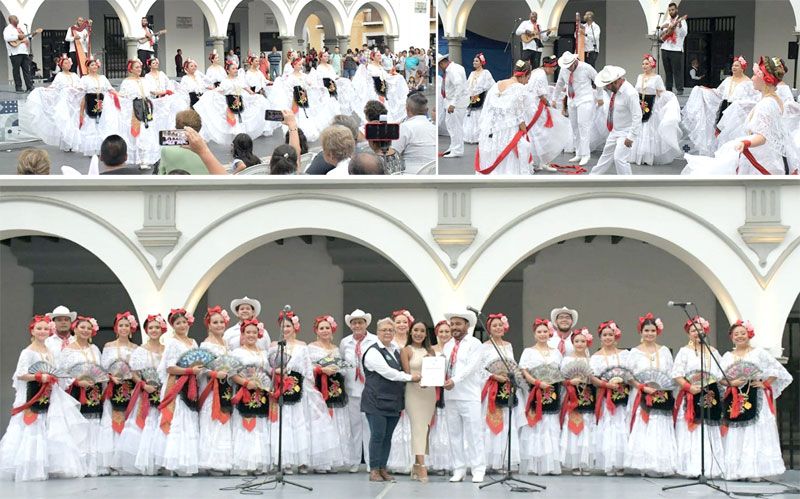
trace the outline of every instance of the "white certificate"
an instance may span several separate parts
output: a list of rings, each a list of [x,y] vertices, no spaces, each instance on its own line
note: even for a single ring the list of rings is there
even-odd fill
[[[435,387],[440,387],[444,385],[445,379],[445,373],[446,359],[442,356],[436,356],[434,357],[425,357],[422,361],[420,386]]]

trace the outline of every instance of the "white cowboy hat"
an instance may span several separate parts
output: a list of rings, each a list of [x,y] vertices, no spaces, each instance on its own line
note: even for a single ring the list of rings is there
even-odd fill
[[[578,313],[576,310],[565,307],[560,308],[552,309],[550,315],[551,322],[555,326],[556,319],[560,314],[565,313],[571,315],[573,322],[573,327],[578,321]]]
[[[465,309],[461,310],[457,310],[450,312],[444,314],[445,319],[449,321],[454,317],[461,318],[465,320],[469,323],[470,329],[474,328],[477,322],[477,319],[474,313],[468,310]]]
[[[261,303],[257,300],[248,298],[246,295],[245,297],[237,299],[232,300],[230,307],[231,310],[236,316],[238,307],[243,304],[248,304],[253,308],[254,314],[257,318],[261,311]]]
[[[58,317],[69,317],[71,322],[74,322],[77,316],[77,312],[71,311],[66,307],[62,305],[58,305],[51,313],[48,313],[45,315],[51,319]]]
[[[607,65],[595,76],[594,82],[596,86],[602,88],[624,76],[626,72],[622,67]]]
[[[356,309],[350,314],[345,314],[345,322],[349,327],[353,319],[362,319],[366,321],[366,326],[370,325],[372,317],[371,313],[367,313],[360,309]]]
[[[447,59],[449,60],[449,53],[445,54],[437,54],[436,59],[436,64],[438,65],[442,60]]]
[[[563,69],[570,67],[578,58],[577,54],[574,54],[566,50],[558,60],[559,66]]]

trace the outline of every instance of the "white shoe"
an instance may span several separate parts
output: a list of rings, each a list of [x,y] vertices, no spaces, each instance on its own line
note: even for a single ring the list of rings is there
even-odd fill
[[[576,162],[580,160],[582,158],[578,155],[575,156],[568,160],[568,162]]]
[[[581,470],[579,469],[575,469],[573,470],[572,471],[572,475],[575,476],[581,476]]]
[[[139,167],[140,170],[147,170],[151,169],[151,166],[149,165],[144,164],[140,164]]]
[[[590,160],[590,156],[585,156],[580,160],[579,165],[580,166],[585,166]]]
[[[472,482],[475,483],[482,483],[484,480],[484,473],[482,472],[473,472],[472,475]]]
[[[462,470],[458,471],[453,471],[453,476],[448,480],[451,482],[459,482],[463,481],[464,478],[466,473]]]
[[[463,156],[464,155],[458,154],[453,154],[453,153],[449,151],[443,155],[443,158],[458,158]]]
[[[349,468],[349,472],[351,473],[355,473],[359,472],[360,465],[354,465]]]

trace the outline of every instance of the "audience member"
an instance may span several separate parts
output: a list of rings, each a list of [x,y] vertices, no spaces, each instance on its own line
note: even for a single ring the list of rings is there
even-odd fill
[[[353,138],[352,132],[342,125],[331,125],[322,131],[320,138],[322,149],[322,154],[326,162],[336,166],[326,174],[328,175],[339,176],[348,175],[348,169],[349,161],[355,151],[355,141]]]
[[[297,174],[297,165],[298,161],[297,152],[295,148],[288,144],[284,144],[276,147],[270,160],[270,175],[290,175]]]
[[[51,166],[49,155],[44,149],[25,149],[19,154],[18,158],[17,173],[20,175],[49,175]]]
[[[169,174],[172,169],[180,168],[196,175],[213,173],[214,174],[227,174],[224,168],[220,171],[214,172],[210,171],[204,164],[201,158],[194,152],[185,148],[174,146],[163,146],[161,149],[160,160],[158,170],[160,174]],[[202,121],[200,115],[192,109],[188,109],[177,113],[175,120],[176,129],[188,129],[190,128],[196,132],[200,131],[202,127]]]
[[[253,152],[253,142],[251,137],[245,133],[240,133],[234,137],[232,144],[232,152],[233,160],[227,169],[230,174],[238,173],[247,167],[259,164],[261,161]]]
[[[100,175],[138,175],[142,173],[136,165],[125,166],[128,158],[127,151],[127,145],[124,139],[118,135],[110,135],[104,139],[101,145],[99,161],[105,166],[100,173]]]
[[[385,174],[385,169],[381,158],[376,154],[368,152],[356,153],[350,161],[349,160],[348,171],[349,175],[381,175]]]
[[[400,137],[392,143],[395,150],[402,154],[405,166],[405,173],[415,174],[424,166],[435,160],[437,143],[437,127],[427,118],[428,108],[428,99],[421,93],[413,93],[408,96],[406,105],[407,119],[400,124]]]

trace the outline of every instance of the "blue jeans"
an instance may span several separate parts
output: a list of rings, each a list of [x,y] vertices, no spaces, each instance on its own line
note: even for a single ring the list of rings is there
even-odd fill
[[[351,79],[354,77],[356,73],[356,69],[344,69],[343,72],[343,76],[349,79]]]
[[[371,414],[366,414],[370,430],[369,451],[369,465],[371,470],[385,469],[389,457],[393,432],[399,420],[399,416],[387,416]]]
[[[270,78],[273,82],[279,75],[279,68],[275,66],[271,66],[270,68],[269,75],[270,73]]]

